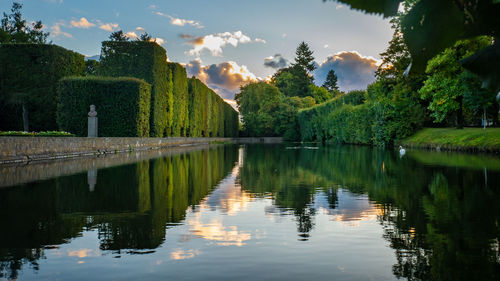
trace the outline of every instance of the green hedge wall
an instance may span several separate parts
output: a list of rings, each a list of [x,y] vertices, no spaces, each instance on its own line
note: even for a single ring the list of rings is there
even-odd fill
[[[339,96],[327,102],[299,111],[298,118],[301,136],[303,141],[325,141],[328,135],[326,131],[327,126],[325,117],[330,113],[347,104],[354,105],[362,104],[365,100],[365,91],[353,91],[343,95]]]
[[[193,137],[236,137],[238,134],[238,113],[218,95],[199,80],[193,77],[188,80],[188,97],[189,127],[188,136]]]
[[[71,75],[83,75],[86,69],[83,55],[65,49],[57,45],[34,44],[1,44],[0,49],[0,130],[6,131],[13,130],[23,130],[22,107],[24,101],[28,110],[29,127],[30,131],[52,131],[58,129],[56,121],[57,99],[57,83],[60,78]]]
[[[135,41],[129,42],[106,41],[102,43],[101,58],[101,62],[98,71],[99,75],[116,77],[127,76],[143,79],[152,85],[151,96],[151,109],[150,126],[151,130],[150,135],[156,137],[169,136],[173,121],[173,113],[172,78],[167,63],[166,50],[154,42]]]
[[[125,77],[121,78],[101,77],[90,77],[68,77],[60,80],[58,90],[60,102],[58,106],[57,119],[59,126],[62,130],[71,132],[79,136],[87,136],[87,118],[89,110],[89,106],[92,104],[96,106],[98,121],[98,135],[101,137],[148,137],[150,129],[150,112],[151,86],[143,80]]]
[[[181,65],[177,63],[168,63],[168,66],[172,74],[173,88],[173,121],[171,133],[172,136],[185,136],[189,123],[188,100],[188,82],[186,73],[186,69]]]
[[[361,144],[390,145],[395,141],[409,136],[422,126],[423,120],[422,112],[423,108],[417,103],[409,99],[393,100],[386,99],[378,101],[374,100],[364,101],[361,97],[361,93],[355,93],[355,96],[345,95],[324,104],[304,110],[298,112],[298,121],[303,141],[333,142],[338,143]]]

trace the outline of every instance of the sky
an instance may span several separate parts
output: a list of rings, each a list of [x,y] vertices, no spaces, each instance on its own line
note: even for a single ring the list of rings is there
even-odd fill
[[[232,101],[240,86],[253,81],[264,80],[279,69],[293,62],[296,48],[301,41],[308,43],[314,54],[318,68],[314,73],[316,84],[321,85],[330,69],[334,69],[338,76],[340,89],[345,91],[364,88],[374,80],[373,74],[379,62],[379,54],[385,50],[392,35],[389,20],[375,15],[367,15],[333,1],[325,2],[319,0],[143,0],[22,0],[24,17],[29,21],[42,20],[45,29],[51,33],[49,38],[53,43],[89,56],[100,55],[101,42],[107,40],[111,31],[122,30],[132,39],[147,31],[166,49],[168,60],[185,64],[189,76],[195,75],[225,99]],[[10,12],[12,0],[0,0],[0,12]]]

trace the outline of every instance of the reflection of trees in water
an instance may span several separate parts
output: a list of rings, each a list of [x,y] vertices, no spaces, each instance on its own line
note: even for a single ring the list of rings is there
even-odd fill
[[[240,171],[239,181],[244,189],[263,195],[271,194],[275,205],[284,210],[292,210],[298,223],[298,230],[300,238],[307,238],[314,225],[315,210],[311,206],[318,190],[326,196],[330,208],[336,208],[337,189],[315,189],[315,187],[341,186],[355,193],[365,193],[381,207],[379,219],[384,229],[384,237],[395,251],[397,262],[393,267],[395,277],[411,280],[495,280],[500,278],[500,254],[498,244],[500,240],[500,203],[500,190],[491,184],[500,182],[500,173],[488,171],[485,176],[483,167],[463,169],[451,166],[427,166],[413,160],[412,154],[419,160],[419,152],[413,152],[401,159],[391,151],[361,147],[330,147],[317,150],[286,150],[281,147],[247,147],[244,164]],[[455,154],[441,154],[440,164],[453,165]]]
[[[167,223],[178,223],[184,219],[187,208],[196,206],[233,168],[238,156],[237,147],[225,146],[181,154],[123,166],[99,170],[96,184],[93,191],[89,191],[87,173],[81,174],[0,190],[0,221],[4,227],[0,233],[0,277],[15,279],[23,264],[30,264],[33,269],[38,269],[38,260],[44,257],[44,247],[66,243],[69,239],[80,236],[83,230],[95,229],[98,233],[101,249],[120,253],[122,249],[130,249],[130,253],[149,252],[164,243]]]

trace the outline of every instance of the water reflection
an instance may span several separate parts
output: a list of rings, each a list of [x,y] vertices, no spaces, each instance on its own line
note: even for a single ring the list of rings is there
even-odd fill
[[[68,266],[67,276],[84,278],[111,279],[146,279],[147,273],[175,279],[286,279],[385,280],[397,278],[411,280],[495,280],[500,277],[499,226],[500,211],[499,198],[500,163],[498,158],[446,153],[408,151],[403,158],[389,150],[360,147],[321,147],[317,149],[289,149],[280,145],[250,145],[241,147],[228,146],[188,152],[152,159],[139,158],[136,163],[103,169],[92,169],[76,175],[69,175],[0,190],[0,221],[3,227],[0,233],[0,278],[17,279],[22,271],[24,279],[52,279],[53,275],[43,275],[45,266],[65,273],[64,258],[70,258],[74,264],[102,270],[123,263],[126,267],[123,274],[132,272],[137,275],[96,275]],[[23,267],[40,272],[38,276],[29,274]]]

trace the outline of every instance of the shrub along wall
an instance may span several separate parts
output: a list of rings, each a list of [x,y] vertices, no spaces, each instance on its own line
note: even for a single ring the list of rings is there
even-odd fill
[[[173,96],[173,120],[171,134],[173,136],[185,136],[189,123],[188,100],[188,82],[186,73],[186,69],[181,65],[177,63],[168,63],[168,66],[171,72],[172,76],[173,88],[172,92]]]
[[[148,137],[150,129],[150,112],[151,86],[143,80],[132,78],[122,78],[94,77],[90,76],[88,77],[73,77],[63,78],[59,83],[58,91],[60,103],[58,107],[57,122],[62,130],[71,132],[79,136],[87,136],[87,117],[90,105],[96,105],[96,110],[98,114],[98,135],[104,137]]]
[[[22,104],[24,103],[28,113],[29,131],[38,131],[57,130],[56,116],[57,102],[57,81],[64,76],[73,75],[83,75],[86,68],[83,55],[65,49],[57,45],[34,44],[1,44],[0,49],[0,130],[23,130],[23,117]]]
[[[152,85],[151,96],[150,136],[161,137],[170,135],[170,131],[173,123],[173,113],[172,78],[167,63],[166,50],[154,42],[135,41],[131,42],[124,42],[106,41],[102,43],[101,58],[101,62],[98,71],[99,75],[116,77],[127,76],[143,79]]]
[[[238,133],[238,113],[218,95],[199,80],[193,77],[188,80],[188,85],[189,127],[188,136],[193,137],[236,137]]]

